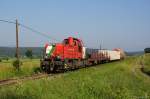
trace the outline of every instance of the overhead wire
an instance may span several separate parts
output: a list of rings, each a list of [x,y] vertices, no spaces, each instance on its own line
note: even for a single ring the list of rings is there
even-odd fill
[[[2,22],[10,23],[15,24],[17,24],[15,22],[4,20],[0,20]]]
[[[24,28],[33,32],[34,33],[36,33],[46,38],[51,39],[58,42],[60,41],[54,38],[55,37],[50,37],[50,36],[44,33],[38,31],[30,27],[20,23],[18,23],[18,25]],[[16,22],[9,21],[5,20],[0,20],[2,22],[11,23],[12,24],[16,24]]]
[[[55,41],[59,41],[58,40],[54,38],[49,36],[50,35],[45,34],[34,29],[25,25],[19,23],[20,26],[25,28],[31,31],[40,35],[49,39],[51,39]]]

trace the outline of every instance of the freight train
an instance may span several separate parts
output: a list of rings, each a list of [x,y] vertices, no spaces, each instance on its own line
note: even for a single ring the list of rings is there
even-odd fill
[[[50,44],[46,44],[44,48],[44,53],[43,58],[42,58],[40,63],[41,67],[42,70],[47,72],[48,73],[49,73],[62,70],[66,70],[75,69],[83,67],[85,67],[102,63],[111,61],[124,59],[125,55],[123,50],[122,49],[106,50],[96,50],[94,49],[90,51],[85,47],[81,39],[76,38],[72,37],[67,37],[69,38],[64,39],[62,43]]]

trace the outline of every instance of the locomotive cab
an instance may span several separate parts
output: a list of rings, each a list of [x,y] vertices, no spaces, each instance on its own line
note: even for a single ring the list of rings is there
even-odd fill
[[[45,53],[43,58],[44,58],[42,62],[41,60],[41,64],[42,68],[46,68],[47,71],[53,71],[54,69],[58,69],[58,68],[60,69],[69,68],[73,66],[73,62],[77,60],[81,60],[85,58],[85,47],[83,47],[83,44],[81,40],[76,38],[70,37],[67,38],[62,41],[62,43],[51,44],[47,44],[45,45],[45,49],[44,53]]]

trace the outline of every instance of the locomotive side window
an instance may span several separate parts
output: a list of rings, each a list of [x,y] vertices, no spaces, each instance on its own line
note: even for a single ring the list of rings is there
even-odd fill
[[[76,40],[72,41],[74,42],[74,46],[77,46],[77,41]]]
[[[74,44],[76,47],[76,41],[74,39]]]
[[[82,52],[82,47],[80,42],[78,42],[79,53],[80,52]]]

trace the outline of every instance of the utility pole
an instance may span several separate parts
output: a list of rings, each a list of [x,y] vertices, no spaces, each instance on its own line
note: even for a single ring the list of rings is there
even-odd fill
[[[18,33],[19,29],[18,31],[18,20],[16,18],[16,56],[18,63],[19,61],[19,46]],[[19,70],[20,65],[19,67],[19,62],[17,67]]]

